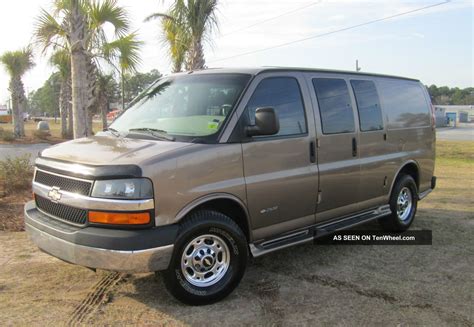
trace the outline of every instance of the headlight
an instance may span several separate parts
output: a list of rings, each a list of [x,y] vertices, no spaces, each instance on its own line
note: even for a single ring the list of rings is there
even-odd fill
[[[121,179],[113,180],[95,181],[91,196],[101,198],[133,199],[148,199],[153,198],[153,189],[151,181],[147,179],[143,178],[139,178],[135,179]]]

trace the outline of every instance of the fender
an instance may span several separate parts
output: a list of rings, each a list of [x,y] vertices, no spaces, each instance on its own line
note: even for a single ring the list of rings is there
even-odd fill
[[[241,207],[245,214],[245,218],[247,222],[247,226],[251,227],[249,214],[246,206],[242,200],[236,196],[229,193],[213,193],[201,197],[196,199],[189,203],[183,208],[179,211],[175,218],[175,222],[178,222],[186,216],[190,212],[197,207],[205,203],[213,200],[217,200],[222,199],[231,200],[237,203]]]
[[[388,195],[390,199],[395,183],[396,179],[401,171],[406,165],[411,164],[415,164],[417,168],[418,174],[420,174],[420,168],[418,164],[415,160],[408,160],[401,165],[395,174],[391,184],[390,191]]]

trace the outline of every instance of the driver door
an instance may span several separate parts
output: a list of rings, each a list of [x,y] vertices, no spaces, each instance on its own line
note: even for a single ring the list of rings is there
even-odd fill
[[[248,142],[242,143],[244,174],[247,191],[247,201],[254,231],[255,239],[263,238],[309,225],[315,223],[315,213],[317,201],[318,179],[318,171],[314,150],[315,138],[314,121],[310,103],[304,99],[309,99],[304,81],[298,73],[266,74],[257,77],[250,92],[252,93],[242,114],[252,126],[255,121],[255,109],[265,107],[273,107],[280,122],[280,130],[276,135],[251,137]]]

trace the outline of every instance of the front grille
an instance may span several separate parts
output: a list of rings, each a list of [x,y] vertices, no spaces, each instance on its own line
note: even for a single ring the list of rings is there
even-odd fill
[[[45,198],[35,195],[36,205],[39,209],[48,214],[65,221],[76,224],[85,224],[87,220],[87,211],[83,209],[76,208],[61,204],[53,202]]]
[[[37,170],[35,178],[35,182],[45,185],[53,187],[57,187],[64,191],[75,193],[88,196],[93,182],[84,181],[56,175],[52,174],[39,170]]]

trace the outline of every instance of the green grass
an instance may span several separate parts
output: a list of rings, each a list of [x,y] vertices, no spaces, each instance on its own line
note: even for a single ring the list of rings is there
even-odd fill
[[[437,186],[433,193],[421,202],[421,207],[426,209],[435,210],[442,212],[450,212],[451,215],[462,212],[473,214],[474,210],[474,142],[470,141],[437,141],[436,151],[435,176],[437,176]]]
[[[437,163],[442,163],[448,165],[456,165],[456,164],[465,166],[466,165],[474,165],[474,142],[468,141],[437,141],[436,152]]]

